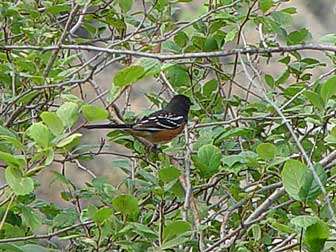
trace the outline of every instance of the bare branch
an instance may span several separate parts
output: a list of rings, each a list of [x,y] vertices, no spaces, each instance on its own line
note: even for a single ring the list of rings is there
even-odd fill
[[[285,46],[269,48],[255,48],[257,47],[238,48],[230,50],[225,50],[209,52],[186,53],[182,54],[165,54],[153,53],[129,50],[113,49],[101,47],[85,45],[67,45],[63,44],[59,46],[49,46],[19,45],[4,45],[0,46],[0,50],[24,50],[51,51],[62,49],[65,50],[81,50],[101,52],[110,54],[114,54],[129,55],[136,57],[141,57],[152,58],[157,59],[161,61],[167,61],[183,59],[201,58],[216,57],[226,57],[238,54],[244,55],[247,54],[264,54],[281,53],[297,51],[315,51],[336,52],[336,46],[332,46],[319,44],[295,45],[291,46]]]
[[[74,224],[74,225],[67,227],[51,233],[47,234],[37,235],[33,235],[21,237],[17,237],[5,239],[0,239],[0,243],[7,243],[11,242],[24,241],[42,239],[49,239],[55,236],[57,236],[63,233],[67,232],[83,225],[92,225],[93,223],[93,221],[86,221],[86,222]]]

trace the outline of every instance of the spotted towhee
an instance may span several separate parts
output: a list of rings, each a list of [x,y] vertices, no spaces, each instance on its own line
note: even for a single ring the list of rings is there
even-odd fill
[[[188,120],[188,113],[190,108],[191,102],[189,98],[183,95],[175,95],[167,105],[167,106],[162,109],[142,118],[131,124],[90,124],[83,127],[90,129],[106,128],[115,129],[121,129],[129,131],[133,135],[144,139],[153,144],[163,143],[167,143],[181,133]]]

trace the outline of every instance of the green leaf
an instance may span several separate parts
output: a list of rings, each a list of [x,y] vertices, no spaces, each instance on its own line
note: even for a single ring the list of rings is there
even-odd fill
[[[324,107],[324,102],[319,94],[315,92],[308,90],[306,91],[304,91],[303,94],[310,102],[313,106],[322,111],[323,111]]]
[[[181,66],[176,64],[171,66],[165,70],[165,73],[169,82],[174,86],[172,87],[188,86],[190,83],[190,77],[187,71],[184,67]]]
[[[215,36],[208,36],[205,41],[204,46],[204,48],[203,48],[205,52],[215,51],[218,50],[218,44],[215,38],[213,37]]]
[[[143,76],[145,72],[143,67],[141,66],[136,65],[132,66],[128,66],[116,72],[113,78],[113,84],[119,87],[122,87],[127,85],[133,83],[139,79]]]
[[[191,38],[193,39],[191,39],[194,46],[195,47],[199,49],[203,49],[204,47],[205,41],[205,37],[201,36],[198,36],[196,35]]]
[[[248,232],[252,232],[253,238],[254,241],[258,241],[260,240],[262,236],[261,232],[261,228],[259,224],[254,224],[248,228]]]
[[[275,86],[275,82],[273,77],[270,75],[269,74],[265,74],[264,78],[266,83],[269,87],[273,87]]]
[[[133,231],[138,234],[145,238],[148,238],[148,236],[157,238],[157,233],[153,231],[153,230],[146,226],[140,223],[133,222],[129,224],[133,227]]]
[[[6,141],[8,143],[12,145],[16,148],[20,150],[23,150],[24,149],[24,145],[20,142],[16,136],[12,137],[14,136],[4,135],[0,135],[0,140]]]
[[[304,237],[304,241],[310,246],[309,252],[318,252],[322,251],[326,240],[329,238],[329,228],[327,224],[321,220],[318,220],[318,222],[314,224],[309,226],[306,230]]]
[[[276,85],[283,84],[289,77],[289,71],[288,69],[285,71],[276,79],[275,84]]]
[[[304,183],[304,177],[307,171],[307,167],[302,163],[299,161],[290,159],[286,162],[282,171],[281,174],[282,181],[285,188],[285,189],[290,196],[296,200],[301,200],[300,196],[299,198],[299,193]]]
[[[53,148],[49,148],[44,152],[46,152],[47,158],[45,160],[44,165],[48,166],[49,165],[54,161],[54,153],[55,155]],[[33,169],[29,170],[30,171]]]
[[[174,42],[181,48],[185,47],[189,41],[189,39],[186,33],[182,31],[178,32],[174,37]]]
[[[226,131],[217,138],[219,139],[216,139],[216,143],[218,143],[226,139],[239,136],[247,136],[251,134],[251,133],[255,130],[251,128],[237,127],[236,128],[232,128]]]
[[[115,209],[125,215],[129,215],[133,213],[139,212],[139,208],[137,199],[131,195],[123,194],[117,196],[112,200],[112,204]]]
[[[5,244],[0,244],[0,250],[14,252],[24,252],[21,247],[13,243],[3,243]]]
[[[272,29],[273,31],[281,34],[279,31],[280,31],[281,26],[285,25],[291,22],[292,20],[291,16],[287,13],[282,11],[273,11],[271,12],[271,16],[274,20],[274,21],[280,25],[279,27],[272,23],[271,24]]]
[[[118,2],[119,6],[123,13],[124,12],[129,12],[127,11],[131,10],[133,4],[133,0],[118,0]]]
[[[157,238],[158,235],[153,230],[146,226],[142,224],[134,222],[129,222],[129,223],[117,233],[121,234],[125,234],[129,235],[130,233],[134,233],[139,235],[144,238],[148,239],[149,237],[156,238]]]
[[[27,244],[20,247],[22,248],[24,252],[49,252],[50,250],[46,248],[36,244]]]
[[[303,42],[308,38],[310,34],[308,30],[305,28],[303,28],[292,32],[288,34],[287,39],[286,37],[287,43],[288,45],[292,45],[299,44]]]
[[[297,216],[290,220],[291,223],[296,226],[300,228],[301,228],[305,229],[314,224],[318,222],[319,220],[319,218],[314,216],[302,215],[301,216]]]
[[[11,189],[13,190],[16,195],[25,195],[30,193],[33,192],[34,188],[34,183],[31,177],[23,177],[22,172],[17,168],[15,168],[11,166],[10,166],[5,169],[5,177],[6,181]]]
[[[213,79],[212,79],[208,81],[202,86],[203,95],[205,96],[209,96],[208,97],[214,92],[216,92],[218,85],[218,84],[217,80]]]
[[[73,94],[65,93],[66,94],[61,94],[61,98],[65,101],[67,102],[71,102],[77,104],[79,106],[86,104],[84,102],[84,101],[77,96]]]
[[[48,148],[46,147],[50,146],[51,134],[49,130],[42,122],[37,122],[39,123],[33,123],[26,131],[27,135],[37,143],[37,145],[38,145],[43,148]]]
[[[261,11],[265,12],[271,8],[273,4],[273,1],[271,0],[260,0],[259,3],[259,7]]]
[[[139,66],[140,64],[144,69],[144,75],[141,77],[144,78],[150,76],[156,75],[156,74],[160,73],[161,69],[161,63],[159,60],[150,58],[141,58],[139,62]]]
[[[66,102],[57,109],[56,113],[58,117],[62,120],[64,126],[68,128],[69,128],[77,121],[78,115],[79,107],[76,103],[70,102]]]
[[[336,34],[327,34],[323,36],[320,38],[321,43],[322,42],[331,43],[336,43]]]
[[[5,127],[1,125],[0,126],[0,135],[3,140],[4,138],[4,141],[0,141],[0,151],[2,151],[10,153],[15,153],[16,149],[17,148],[22,149],[22,143],[20,141],[20,138],[12,131]],[[17,141],[20,142],[21,143],[14,143],[16,142]],[[18,145],[20,146],[15,146]],[[0,120],[1,122],[1,118]],[[4,142],[5,140],[5,144]]]
[[[160,248],[161,250],[166,251],[172,250],[172,248],[173,248],[186,243],[188,241],[190,241],[190,239],[189,237],[181,236],[177,236],[177,237],[167,241],[163,243],[161,247]]]
[[[296,231],[291,227],[285,224],[280,223],[279,221],[274,219],[270,219],[269,221],[273,228],[281,232],[291,234],[294,232]]]
[[[114,211],[110,208],[105,207],[101,208],[93,215],[92,220],[96,222],[97,223],[101,223],[108,219],[112,214],[113,212]]]
[[[20,205],[21,213],[24,223],[32,229],[33,231],[38,229],[41,225],[41,221],[39,217],[32,208],[24,205]]]
[[[50,185],[56,181],[58,181],[68,186],[71,186],[74,190],[75,186],[70,179],[65,176],[61,173],[57,171],[52,170],[50,171],[54,176],[52,177],[54,177],[52,181],[51,180]]]
[[[84,105],[81,107],[83,115],[87,121],[103,120],[104,119],[108,118],[109,114],[107,110],[99,106],[95,105]]]
[[[36,67],[33,61],[27,60],[22,57],[18,57],[14,59],[15,61],[15,63],[19,71],[34,73],[36,71]]]
[[[301,188],[300,187],[299,195],[301,200],[306,202],[315,200],[320,194],[321,193],[321,189],[310,170],[307,170],[304,177],[304,182]],[[324,168],[320,164],[316,164],[314,168],[323,185],[327,184],[327,175]]]
[[[41,113],[40,117],[44,123],[55,136],[57,136],[61,135],[64,129],[64,126],[62,121],[57,115],[55,112],[50,112],[44,111],[46,112]]]
[[[273,144],[269,143],[262,143],[258,145],[256,149],[256,153],[257,153],[259,157],[265,160],[269,160],[274,158],[276,153],[276,148]]]
[[[163,51],[165,51],[175,53],[179,53],[181,52],[181,48],[173,41],[169,40],[165,41],[162,44]]]
[[[242,155],[238,154],[234,155],[223,156],[222,159],[223,164],[228,166],[231,167],[238,163],[241,163],[242,164],[246,162],[245,156],[244,158]]]
[[[161,169],[158,171],[158,175],[160,179],[163,183],[167,183],[176,179],[181,175],[181,170],[173,166],[169,166],[171,167],[166,167]]]
[[[60,213],[56,215],[56,216],[53,220],[53,227],[64,228],[71,225],[75,224],[78,218],[76,211],[72,208],[66,208]]]
[[[22,246],[17,245],[13,243],[8,243],[4,244],[0,244],[0,250],[14,252],[49,252],[49,250],[39,245],[33,244],[26,244]]]
[[[289,7],[284,9],[283,9],[280,11],[286,13],[291,14],[296,14],[297,13],[297,9],[294,7]]]
[[[165,227],[163,233],[163,240],[166,241],[170,240],[175,237],[184,233],[191,230],[191,224],[188,222],[180,220],[178,220],[172,222]]]
[[[43,218],[46,218],[47,220],[51,220],[60,212],[60,208],[54,203],[50,203],[42,200],[39,200],[36,207],[38,208],[40,212],[44,214]]]
[[[220,149],[217,147],[211,144],[207,144],[199,148],[197,155],[196,161],[196,165],[198,168],[200,172],[200,176],[203,178],[208,178],[210,177],[217,172],[221,163],[221,159],[222,155]]]
[[[0,151],[0,160],[6,163],[7,165],[12,166],[18,167],[20,168],[24,167],[25,163],[26,163],[25,160],[24,156],[18,155],[14,155],[4,152]]]
[[[321,87],[320,94],[322,98],[325,102],[336,93],[336,75],[334,75],[325,82]]]
[[[109,93],[107,97],[107,100],[108,102],[115,101],[115,100],[120,94],[122,90],[122,88],[114,85],[112,85],[112,86]]]
[[[239,31],[235,28],[231,30],[225,35],[225,42],[230,42],[234,40],[238,32]]]
[[[61,4],[56,4],[45,8],[45,12],[48,12],[53,14],[57,14],[61,12],[66,12],[70,11],[70,6],[69,6],[65,4],[59,5]]]
[[[90,218],[91,218],[97,213],[98,209],[95,205],[90,204],[87,208],[86,211],[87,209],[87,213]]]
[[[60,148],[64,147],[68,147],[70,145],[72,146],[78,143],[80,138],[83,135],[79,133],[75,133],[63,139],[59,142],[57,143],[56,147]]]

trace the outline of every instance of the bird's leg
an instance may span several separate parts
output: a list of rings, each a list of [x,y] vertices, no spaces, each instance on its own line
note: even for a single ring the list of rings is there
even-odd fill
[[[157,144],[153,144],[152,149],[152,151],[156,153],[156,151],[157,153],[159,149]]]
[[[151,144],[146,144],[145,147],[145,151],[149,154],[154,154],[156,157],[157,155],[160,151],[160,150],[157,144],[155,144],[149,143]]]

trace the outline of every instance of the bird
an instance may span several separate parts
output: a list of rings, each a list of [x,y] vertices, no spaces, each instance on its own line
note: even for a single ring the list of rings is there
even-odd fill
[[[191,100],[187,96],[180,94],[173,97],[165,107],[147,116],[141,118],[133,123],[127,124],[116,124],[112,123],[98,124],[89,124],[84,126],[84,128],[91,129],[117,129],[124,130],[129,132],[133,135],[144,139],[148,142],[154,145],[160,144],[167,143],[180,134],[183,130],[188,121],[188,115],[190,108],[192,104]]]

